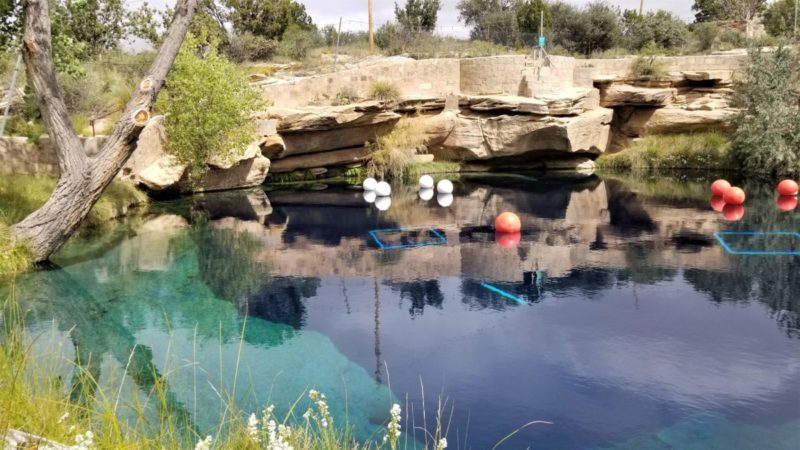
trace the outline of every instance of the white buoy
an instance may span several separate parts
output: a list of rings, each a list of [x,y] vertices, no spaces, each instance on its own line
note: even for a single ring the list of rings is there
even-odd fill
[[[364,190],[367,191],[375,191],[378,184],[377,180],[374,180],[376,179],[370,177],[364,180],[362,185]]]
[[[434,190],[431,188],[422,188],[424,189],[420,189],[419,194],[420,199],[424,201],[428,201],[432,199],[434,195]]]
[[[444,179],[438,182],[437,186],[437,190],[439,194],[452,194],[454,189],[452,182],[448,180]]]
[[[391,187],[387,182],[383,181],[382,181],[378,183],[375,189],[375,190],[378,196],[389,196],[391,193]]]
[[[454,198],[452,194],[439,194],[437,197],[437,201],[440,206],[445,208],[450,206],[453,202]]]
[[[434,185],[434,179],[429,175],[424,175],[420,177],[419,181],[419,185],[420,189],[433,189]]]
[[[377,195],[374,191],[369,190],[365,190],[363,193],[363,197],[366,202],[369,203],[374,203],[376,199]]]
[[[383,211],[385,211],[389,209],[391,205],[391,197],[385,196],[381,196],[376,199],[374,203],[378,210]]]

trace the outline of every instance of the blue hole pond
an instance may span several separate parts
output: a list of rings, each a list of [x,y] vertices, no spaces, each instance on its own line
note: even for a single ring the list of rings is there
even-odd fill
[[[748,200],[742,221],[730,222],[709,207],[706,181],[563,176],[487,175],[462,177],[449,208],[419,198],[413,186],[396,186],[389,211],[380,211],[351,186],[237,191],[156,202],[148,211],[75,238],[56,256],[52,267],[17,278],[15,288],[40,354],[59,353],[51,368],[73,378],[69,361],[78,361],[103,383],[125,393],[126,401],[150,391],[153,372],[165,376],[169,407],[187,416],[198,430],[214,430],[230,396],[243,411],[258,411],[271,402],[283,414],[310,388],[325,392],[338,424],[347,419],[360,439],[380,437],[393,402],[404,406],[404,430],[432,425],[437,401],[445,402],[450,448],[487,449],[532,420],[551,422],[522,428],[500,448],[591,449],[797,449],[800,444],[800,257],[789,254],[731,254],[715,239],[715,232],[800,232],[800,213],[779,211],[771,185],[747,184]],[[752,245],[763,251],[796,250],[796,243],[779,234],[730,241],[738,250]],[[502,211],[513,211],[522,218],[522,236],[509,239],[494,235],[493,220]],[[373,238],[373,230],[395,230],[379,242]],[[416,442],[425,444],[425,435],[417,430]]]

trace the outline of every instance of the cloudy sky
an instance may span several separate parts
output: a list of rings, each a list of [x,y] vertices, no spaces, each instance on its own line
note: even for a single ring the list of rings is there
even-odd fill
[[[339,17],[343,18],[343,29],[349,29],[353,30],[366,29],[368,0],[306,0],[300,2],[305,4],[307,10],[318,25],[322,25],[338,23]],[[442,0],[443,7],[440,13],[439,22],[440,32],[462,36],[468,34],[467,30],[458,20],[458,14],[456,7],[459,0]],[[671,11],[687,21],[693,18],[691,8],[694,0],[645,0],[645,9],[665,9]],[[374,0],[375,18],[377,25],[393,19],[394,0]],[[616,5],[623,9],[638,9],[640,0],[609,0],[608,3]],[[593,0],[566,0],[575,5],[584,5]],[[398,3],[404,3],[404,0],[398,0]]]

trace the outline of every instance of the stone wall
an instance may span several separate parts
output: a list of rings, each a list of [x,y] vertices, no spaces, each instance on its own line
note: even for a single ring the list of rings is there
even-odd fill
[[[347,90],[354,90],[358,95],[366,96],[371,83],[380,80],[391,81],[399,87],[403,96],[414,97],[438,97],[459,92],[460,61],[456,59],[441,59],[415,60],[407,58],[388,58],[375,63],[337,72],[266,85],[262,86],[264,98],[282,107],[297,107],[306,106],[317,101],[323,101],[335,98],[337,93]]]
[[[27,138],[14,136],[0,138],[0,173],[11,173],[37,175],[58,175],[58,162],[52,141],[46,136],[42,136],[38,145],[29,142]],[[82,138],[86,152],[90,156],[95,156],[106,137],[97,137],[95,138]]]
[[[473,94],[477,95],[488,94],[498,94],[502,93],[516,95],[521,94],[523,75],[526,59],[524,55],[505,55],[500,56],[464,59],[460,61],[460,92],[464,94]]]
[[[710,55],[667,57],[661,58],[667,71],[676,73],[694,71],[726,71],[741,72],[741,68],[748,58],[747,54],[733,54],[729,55]],[[632,57],[611,59],[595,59],[577,60],[573,79],[576,86],[585,86],[588,80],[606,76],[627,77],[630,71],[630,66],[633,61]]]

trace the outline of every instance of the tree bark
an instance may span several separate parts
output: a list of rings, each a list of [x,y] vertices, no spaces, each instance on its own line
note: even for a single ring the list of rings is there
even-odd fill
[[[52,60],[52,51],[48,0],[24,0],[24,16],[23,52],[28,78],[36,97],[44,123],[55,145],[60,174],[55,190],[43,206],[12,227],[12,238],[29,246],[35,261],[45,261],[62,246],[75,231],[135,149],[138,136],[149,118],[151,109],[180,48],[197,7],[197,0],[178,0],[173,19],[166,36],[145,78],[141,81],[105,144],[95,157],[88,157],[80,140],[73,129],[68,112],[59,92]]]

